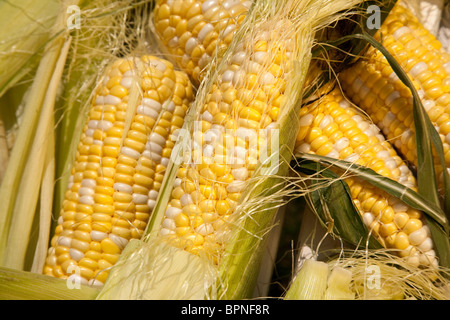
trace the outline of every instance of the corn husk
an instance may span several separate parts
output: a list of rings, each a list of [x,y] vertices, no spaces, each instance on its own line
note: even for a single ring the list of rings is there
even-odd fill
[[[328,269],[328,265],[324,262],[316,261],[308,258],[304,263],[300,270],[296,276],[290,289],[287,293],[285,297],[286,300],[322,300],[327,289]]]
[[[0,3],[0,18],[1,22],[0,41],[0,184],[4,176],[12,147],[14,143],[23,114],[23,105],[21,101],[31,85],[32,80],[46,44],[51,38],[50,28],[56,19],[60,4],[56,0],[38,1],[23,0],[15,3],[4,1]],[[14,24],[14,28],[9,27]]]
[[[21,271],[2,267],[0,270],[0,299],[3,300],[83,300],[94,299],[98,293],[98,289],[79,284],[74,284],[68,285],[68,281],[61,279],[46,276],[30,272]]]
[[[43,143],[50,133],[48,123],[52,116],[56,92],[61,79],[61,75],[68,46],[65,38],[61,37],[48,44],[41,62],[41,67],[37,69],[36,77],[39,81],[34,82],[26,102],[23,121],[15,143],[4,179],[0,189],[0,215],[1,239],[0,254],[4,265],[20,269],[25,255],[26,239],[16,242],[8,237],[21,237],[9,230],[10,227],[22,222],[26,222],[22,230],[28,233],[33,219],[20,219],[29,212],[33,213],[36,202],[32,201],[29,209],[20,206],[25,205],[26,201],[19,199],[28,195],[20,194],[19,190],[21,185],[26,188],[30,188],[34,182],[41,180],[43,160],[39,153],[47,154]],[[26,161],[26,157],[32,157],[31,151],[38,151],[37,157],[38,161]],[[60,21],[54,28],[63,28],[64,21]],[[28,183],[20,179],[23,175],[30,179]],[[46,97],[46,89],[51,87],[49,94]],[[37,136],[40,140],[34,141],[32,136]],[[18,205],[17,210],[15,206],[16,200]],[[37,196],[35,192],[31,199]],[[59,70],[53,75],[55,69]],[[7,250],[13,250],[13,254]],[[7,244],[12,241],[11,245]]]
[[[28,73],[32,71],[42,54],[46,44],[52,36],[50,30],[55,21],[60,9],[61,3],[56,0],[37,1],[29,0],[24,0],[15,2],[5,1],[0,2],[0,19],[2,26],[0,33],[0,97],[4,95],[7,90],[12,87]]]

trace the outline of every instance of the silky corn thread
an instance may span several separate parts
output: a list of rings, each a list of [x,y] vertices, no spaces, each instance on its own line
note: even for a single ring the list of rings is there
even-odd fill
[[[177,63],[179,67],[192,77],[194,83],[198,85],[203,78],[205,69],[212,59],[215,53],[228,47],[236,31],[251,5],[252,1],[236,0],[159,0],[155,6],[153,23],[155,31],[171,58]]]
[[[375,37],[396,59],[411,78],[432,123],[438,132],[443,144],[446,166],[450,167],[450,56],[442,47],[438,40],[422,26],[409,10],[402,6],[400,1],[393,8]],[[352,101],[363,109],[381,129],[385,135],[410,164],[417,165],[417,154],[413,116],[413,105],[412,94],[396,75],[383,55],[371,46],[364,57],[352,67],[342,72],[340,78],[344,92]],[[435,156],[435,167],[437,176],[441,177],[443,169]]]
[[[296,150],[301,152],[315,154],[348,161],[370,168],[379,174],[394,180],[412,189],[417,191],[416,180],[409,168],[398,155],[390,143],[386,141],[379,128],[363,115],[346,100],[338,89],[334,89],[331,93],[323,97],[316,103],[302,107],[300,114],[300,122],[301,126],[297,137]],[[364,223],[376,238],[384,247],[392,249],[407,260],[411,265],[438,265],[429,229],[421,212],[406,205],[396,198],[381,190],[365,182],[360,178],[351,176],[344,178],[350,189],[354,204],[361,214]]]
[[[98,87],[78,146],[76,156],[55,234],[52,239],[43,273],[60,278],[75,277],[83,284],[101,285],[105,282],[109,269],[117,260],[122,250],[130,239],[140,238],[143,233],[155,202],[177,133],[183,122],[184,116],[193,98],[192,87],[187,75],[174,69],[171,62],[152,56],[117,59],[107,71],[102,82]],[[126,116],[129,105],[130,92],[135,83],[139,88],[139,96],[136,110],[128,130],[126,126]]]

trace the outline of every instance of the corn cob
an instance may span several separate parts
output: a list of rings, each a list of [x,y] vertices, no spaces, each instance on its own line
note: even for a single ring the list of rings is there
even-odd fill
[[[293,45],[291,40],[281,37],[278,32],[260,28],[252,31],[251,36],[239,43],[228,61],[221,68],[200,107],[200,120],[192,133],[193,141],[192,147],[193,151],[192,163],[183,162],[179,168],[175,182],[159,234],[175,245],[195,254],[205,254],[216,263],[224,247],[235,209],[248,182],[251,178],[262,153],[260,148],[265,144],[266,134],[274,125],[285,98],[286,78],[289,73],[289,58]],[[289,20],[281,20],[275,30],[289,30]]]
[[[396,59],[411,78],[422,100],[423,105],[432,123],[440,135],[444,150],[446,166],[450,167],[450,55],[442,47],[438,40],[424,28],[408,9],[399,2],[394,7],[375,36]],[[408,88],[401,82],[380,52],[371,46],[364,57],[352,67],[341,73],[340,78],[345,94],[368,114],[407,161],[417,166],[417,155],[413,114],[413,104],[412,95]],[[442,188],[441,178],[443,169],[435,156],[435,169]]]
[[[153,56],[143,56],[138,58],[125,58],[116,60],[107,71],[102,81],[96,90],[86,124],[83,129],[65,198],[43,272],[48,275],[64,278],[72,275],[83,284],[102,285],[108,276],[107,269],[115,263],[123,249],[130,239],[141,238],[152,210],[159,190],[175,139],[176,132],[183,124],[185,114],[193,98],[192,87],[186,74],[174,70],[172,63]],[[128,125],[127,116],[130,112],[133,88],[138,87],[138,99],[132,114],[132,121]]]
[[[417,191],[415,178],[410,170],[396,152],[390,143],[386,141],[379,128],[349,103],[338,89],[334,89],[331,93],[322,97],[318,102],[302,107],[300,114],[300,128],[296,144],[296,151],[315,154],[348,161],[370,168],[379,174],[388,177]],[[413,265],[436,265],[437,261],[429,229],[425,223],[424,216],[421,212],[406,205],[401,201],[385,192],[365,183],[361,178],[352,176],[344,178],[350,189],[354,204],[362,215],[363,222],[382,245],[387,248],[392,248]]]
[[[170,57],[187,73],[192,77],[194,83],[198,85],[204,76],[205,69],[216,52],[227,49],[238,27],[244,18],[252,2],[247,0],[181,0],[159,0],[155,6],[153,23],[155,31],[162,43],[162,47],[168,51]]]

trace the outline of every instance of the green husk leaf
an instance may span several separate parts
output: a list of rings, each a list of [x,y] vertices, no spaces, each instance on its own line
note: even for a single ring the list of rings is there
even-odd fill
[[[44,100],[43,100],[37,127],[34,135],[30,153],[31,159],[26,162],[23,171],[23,177],[20,182],[19,187],[20,192],[16,195],[14,207],[12,210],[12,217],[8,232],[8,243],[5,252],[4,265],[11,268],[22,269],[24,264],[32,224],[35,210],[38,201],[40,188],[36,188],[33,182],[40,182],[42,178],[48,153],[47,148],[55,145],[48,144],[51,135],[53,135],[53,118],[54,105],[58,87],[60,82],[65,61],[70,44],[70,39],[57,48],[55,52],[58,56],[58,59],[53,70],[53,74],[48,86]]]
[[[54,191],[55,169],[55,139],[54,135],[50,134],[47,142],[48,144],[46,157],[42,177],[39,206],[37,212],[39,224],[38,230],[38,234],[36,242],[36,248],[33,254],[33,260],[30,268],[32,272],[39,273],[43,270],[44,264],[48,251],[48,246],[50,235],[50,231],[52,212],[52,202],[48,199],[53,199]],[[29,269],[25,263],[25,270]],[[51,127],[53,127],[53,120]]]
[[[362,221],[361,216],[357,208],[353,204],[350,189],[343,179],[340,179],[339,175],[326,168],[318,163],[301,161],[298,165],[300,171],[310,176],[313,181],[309,187],[314,191],[306,195],[310,201],[311,210],[318,216],[320,222],[325,228],[345,241],[356,246],[367,247],[371,249],[378,249],[382,247],[369,232],[367,228]]]
[[[350,173],[364,180],[399,199],[409,206],[426,213],[440,224],[441,227],[445,229],[448,228],[448,222],[442,209],[434,204],[417,192],[387,177],[380,175],[371,169],[357,164],[342,160],[316,155],[303,153],[299,153],[296,155],[298,158],[300,167],[310,168],[314,167],[314,162],[321,162],[341,169],[345,172],[344,177],[345,179],[345,174]],[[340,176],[332,173],[336,178]],[[303,160],[310,160],[308,161],[301,161]]]
[[[0,299],[3,300],[94,300],[100,290],[93,287],[82,285],[77,286],[76,283],[72,286],[65,280],[29,272],[21,271],[15,269],[5,268],[0,268]]]

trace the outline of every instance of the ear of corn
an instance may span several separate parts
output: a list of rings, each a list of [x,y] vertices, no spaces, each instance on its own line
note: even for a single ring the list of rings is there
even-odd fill
[[[283,203],[282,194],[276,194],[284,183],[298,124],[309,123],[312,114],[310,129],[330,130],[331,152],[326,141],[308,131],[301,126],[297,149],[333,157],[337,156],[339,130],[352,137],[338,155],[350,146],[354,151],[346,160],[365,165],[414,189],[414,178],[404,172],[402,163],[381,136],[368,134],[367,144],[348,119],[331,106],[334,99],[356,123],[363,117],[348,106],[336,92],[324,98],[327,110],[316,114],[321,102],[304,108],[298,120],[299,103],[310,59],[310,49],[316,28],[334,20],[334,13],[351,6],[355,3],[319,1],[261,1],[246,26],[243,13],[238,18],[227,16],[244,9],[238,2],[230,0],[222,3],[229,13],[213,8],[217,1],[204,1],[201,7],[204,18],[210,14],[215,18],[204,25],[199,17],[180,18],[184,9],[191,14],[198,13],[198,5],[193,2],[166,1],[168,7],[174,4],[177,17],[166,19],[167,7],[163,9],[161,25],[169,24],[172,29],[165,29],[163,36],[176,32],[189,37],[183,49],[197,53],[189,57],[183,52],[184,67],[193,67],[193,81],[202,81],[208,60],[218,63],[210,70],[212,78],[206,80],[184,131],[180,129],[192,97],[192,90],[187,76],[174,70],[169,62],[152,56],[120,59],[114,63],[95,92],[91,109],[81,139],[44,272],[82,285],[80,290],[66,290],[71,282],[0,269],[1,296],[14,298],[35,297],[35,293],[47,285],[53,286],[41,298],[91,299],[100,291],[83,285],[107,285],[99,298],[132,299],[152,298],[169,299],[235,298],[249,297],[257,274],[258,262],[277,207]],[[423,220],[420,212],[407,208],[392,197],[375,189],[361,191],[363,180],[351,177],[346,180],[355,194],[367,193],[354,201],[363,214],[363,219],[386,247],[398,250],[396,239],[405,231],[409,246],[399,254],[411,265],[436,265],[433,250],[423,251],[431,243],[425,226],[407,231],[400,228],[400,213],[408,215],[405,227],[414,220]],[[302,297],[310,299],[354,299],[355,289],[349,290],[352,273],[335,265],[331,270],[326,264],[308,260],[294,284],[291,298],[298,298],[295,291],[307,289]],[[24,175],[39,173],[41,183],[40,200],[50,199],[53,195],[54,141],[51,131],[54,124],[52,120],[38,124],[37,135],[41,141],[44,134],[50,137],[45,149],[38,150],[43,157],[24,170]],[[191,47],[199,42],[194,33],[228,39],[242,22],[243,30],[219,64],[227,45],[214,38],[215,56],[208,56],[206,50]],[[62,63],[65,58],[63,53],[45,95],[41,117],[50,118]],[[177,147],[189,146],[190,154],[180,166],[171,162],[175,138],[185,134],[193,139],[193,143],[177,143]],[[402,291],[389,284],[372,297],[403,298]],[[44,227],[52,206],[46,200],[40,207],[41,221]],[[328,122],[327,111],[338,114],[338,130]],[[366,123],[356,125],[363,135],[376,128]],[[183,34],[186,21],[197,22],[196,29]],[[392,214],[384,205],[386,203],[406,212]],[[383,159],[383,165],[373,160],[374,152]],[[395,169],[392,161],[382,152],[387,150],[397,164]],[[13,216],[15,228],[24,217]],[[21,203],[13,210],[24,211],[25,203]],[[10,258],[16,247],[10,246],[7,254]],[[153,225],[147,223],[154,208]],[[399,229],[391,234],[390,222]],[[70,42],[66,42],[62,51],[66,54]],[[27,198],[26,193],[16,197],[19,201]],[[203,44],[213,53],[212,43]],[[274,168],[270,164],[277,156],[278,161]],[[13,233],[11,237],[17,239],[21,235]],[[175,173],[172,180],[166,173]],[[367,294],[365,287],[358,294]],[[145,233],[148,237],[137,241]],[[167,196],[160,191],[171,191]],[[172,37],[172,43],[180,41]]]
[[[163,48],[168,52],[167,56],[175,61],[179,67],[192,77],[194,83],[198,85],[204,77],[208,65],[216,52],[226,51],[237,29],[244,18],[252,2],[247,0],[205,1],[192,0],[184,1],[175,1],[159,0],[156,4],[153,15],[153,27],[161,42]]]
[[[398,3],[393,9],[379,31],[375,36],[398,61],[412,79],[430,119],[440,136],[443,146],[446,165],[449,166],[450,156],[450,130],[450,116],[447,109],[450,102],[449,54],[443,50],[441,45],[418,21],[408,10]],[[417,166],[417,155],[413,111],[413,101],[409,89],[401,82],[380,52],[370,46],[364,57],[352,67],[341,73],[340,78],[345,94],[356,104],[362,108],[382,130],[385,135],[405,158],[410,163]],[[435,169],[442,188],[442,173],[443,169],[435,156]]]
[[[174,70],[171,62],[152,56],[143,56],[138,58],[126,58],[116,60],[106,73],[96,91],[86,124],[77,149],[77,153],[60,215],[44,269],[45,274],[63,278],[67,278],[73,273],[82,284],[101,284],[105,282],[109,269],[117,260],[119,255],[130,239],[141,238],[155,203],[174,142],[174,132],[183,125],[184,116],[192,99],[193,92],[186,74]]]
[[[334,89],[331,93],[321,98],[317,103],[305,106],[300,111],[300,128],[295,149],[301,152],[315,154],[343,160],[370,168],[379,174],[396,181],[416,191],[416,181],[411,171],[374,124],[349,104],[343,97],[338,89]],[[413,265],[437,265],[436,253],[433,249],[433,243],[423,213],[406,205],[401,201],[371,185],[367,185],[364,181],[357,177],[350,176],[345,179],[350,189],[354,203],[361,214],[364,223],[370,231],[384,247],[393,249]]]

